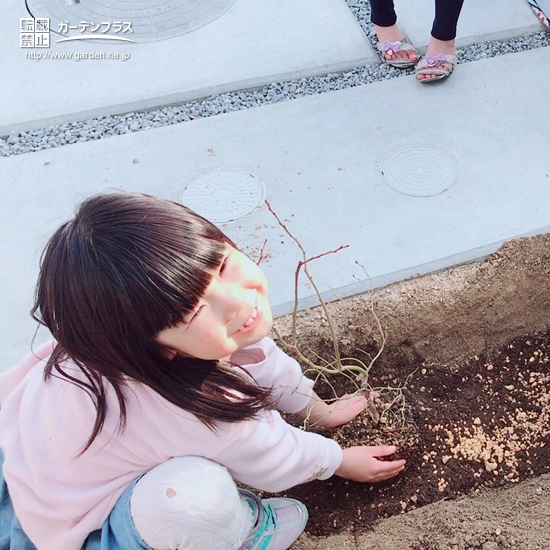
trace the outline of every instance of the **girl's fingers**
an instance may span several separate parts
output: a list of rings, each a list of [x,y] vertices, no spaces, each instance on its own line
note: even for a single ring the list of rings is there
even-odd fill
[[[382,457],[389,456],[395,453],[397,448],[393,445],[381,445],[379,446],[373,447],[373,456],[378,457]]]
[[[403,471],[405,466],[405,460],[401,460],[389,462],[382,462],[383,466],[381,466],[381,469],[376,476],[379,481],[382,481],[388,479],[397,475]]]
[[[366,405],[366,401],[365,397],[360,395],[358,396],[354,396],[346,394],[340,398],[337,402],[337,409],[341,410],[350,406],[356,407],[360,405],[363,409]]]

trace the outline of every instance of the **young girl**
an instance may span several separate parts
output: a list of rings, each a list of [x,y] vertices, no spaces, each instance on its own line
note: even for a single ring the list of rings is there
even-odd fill
[[[380,482],[403,471],[404,460],[382,461],[396,450],[392,446],[340,448],[334,441],[287,425],[277,410],[294,413],[329,428],[352,420],[366,405],[362,397],[346,398],[328,405],[318,398],[296,362],[279,350],[267,336],[272,323],[266,281],[260,269],[215,226],[181,205],[138,194],[112,194],[93,197],[83,202],[74,219],[64,224],[52,237],[42,258],[33,316],[50,330],[55,340],[39,348],[0,378],[0,460],[4,468],[0,481],[0,549],[77,550],[189,549],[208,550],[287,549],[305,528],[308,510],[297,500],[277,498],[262,500],[233,481],[274,493],[314,479],[326,479],[334,475],[361,482]]]

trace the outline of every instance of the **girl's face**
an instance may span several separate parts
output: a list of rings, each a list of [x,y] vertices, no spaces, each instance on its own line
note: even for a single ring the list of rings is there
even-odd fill
[[[228,358],[235,351],[258,341],[268,334],[272,324],[272,315],[268,300],[268,291],[266,279],[259,267],[245,255],[231,246],[227,245],[219,268],[215,270],[211,281],[195,310],[179,325],[161,331],[157,337],[157,341],[171,351],[177,354],[208,360],[216,360]]]

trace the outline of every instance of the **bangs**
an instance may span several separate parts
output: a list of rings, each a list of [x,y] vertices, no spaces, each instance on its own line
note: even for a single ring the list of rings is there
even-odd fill
[[[118,238],[119,253],[99,267],[111,278],[113,286],[118,286],[117,280],[124,272],[124,281],[117,291],[129,301],[132,307],[138,314],[156,321],[150,330],[157,332],[179,323],[186,315],[194,310],[211,281],[213,272],[222,262],[227,242],[216,238],[208,228],[193,220],[158,220],[144,219],[140,224],[139,231],[125,238]],[[166,227],[170,227],[170,231],[166,232]]]
[[[235,246],[217,227],[182,205],[142,195],[128,194],[94,196],[83,203],[74,220],[62,226],[52,238],[42,261],[42,268],[53,272],[41,274],[41,282],[49,281],[49,289],[38,289],[38,295],[48,297],[36,303],[44,321],[57,339],[70,326],[72,336],[84,330],[105,334],[111,332],[114,338],[133,340],[132,336],[149,340],[164,329],[178,324],[189,313],[194,310],[212,278],[212,271],[220,265],[227,244]],[[64,330],[59,325],[62,311]]]

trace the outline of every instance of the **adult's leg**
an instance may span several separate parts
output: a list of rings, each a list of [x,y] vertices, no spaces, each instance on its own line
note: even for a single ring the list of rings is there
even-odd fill
[[[371,22],[376,25],[382,27],[390,27],[396,23],[397,18],[395,13],[393,0],[370,0],[371,14]]]
[[[458,21],[464,0],[435,0],[435,16],[425,60],[421,61],[420,68],[426,60],[430,64],[422,70],[422,74],[416,74],[419,80],[429,80],[437,79],[438,74],[441,70],[446,71],[453,69],[457,53],[455,42]],[[437,69],[433,74],[429,72],[430,68]],[[440,56],[447,56],[447,57],[437,61]],[[445,75],[451,74],[448,71]]]
[[[454,40],[456,36],[457,26],[458,21],[463,4],[463,0],[435,0],[435,17],[431,33],[432,37],[440,41],[447,41]]]

